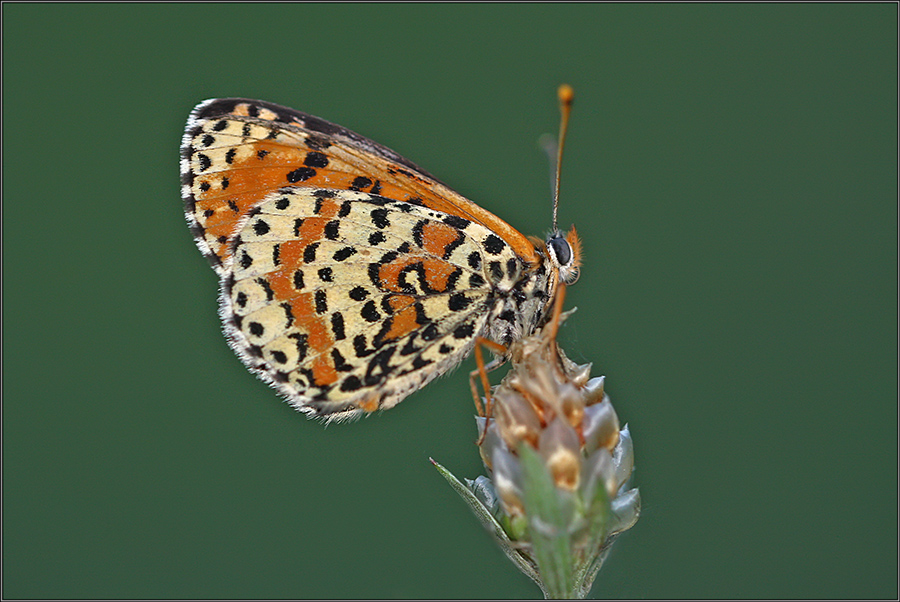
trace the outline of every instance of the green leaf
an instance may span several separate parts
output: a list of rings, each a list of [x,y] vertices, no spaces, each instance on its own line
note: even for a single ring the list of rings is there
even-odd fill
[[[459,481],[451,472],[431,458],[429,459],[437,470],[463,499],[486,529],[492,534],[503,551],[517,567],[522,572],[534,581],[542,590],[546,591],[535,566],[520,554],[506,532],[489,511],[472,492],[469,488]]]
[[[587,525],[585,533],[586,537],[579,551],[578,567],[575,573],[575,582],[578,586],[581,599],[589,594],[592,585],[608,553],[612,540],[607,538],[611,515],[611,508],[605,484],[600,478],[595,482],[594,492],[585,492],[585,516]]]
[[[527,444],[522,443],[518,451],[523,471],[522,497],[529,526],[529,534],[533,545],[540,576],[545,585],[544,591],[548,599],[570,599],[576,597],[578,590],[576,583],[569,528],[572,514],[571,502],[555,485],[539,454]]]

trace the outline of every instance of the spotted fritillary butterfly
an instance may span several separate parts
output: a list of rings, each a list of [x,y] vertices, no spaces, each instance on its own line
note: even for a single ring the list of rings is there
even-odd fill
[[[522,235],[504,221],[454,191],[397,153],[360,135],[312,115],[267,102],[238,98],[204,100],[190,113],[181,147],[181,178],[186,217],[199,248],[220,277],[220,312],[228,342],[245,365],[300,411],[332,421],[393,406],[422,386],[453,368],[472,351],[478,337],[505,347],[532,333],[546,321],[559,282],[572,283],[577,278],[581,252],[574,228],[566,235],[555,230],[546,241]]]

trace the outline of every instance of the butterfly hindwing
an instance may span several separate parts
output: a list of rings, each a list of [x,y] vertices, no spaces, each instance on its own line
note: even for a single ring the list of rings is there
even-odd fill
[[[470,350],[478,333],[483,332],[492,304],[492,289],[512,287],[514,271],[496,270],[493,265],[512,266],[520,261],[508,246],[499,249],[490,243],[497,236],[481,225],[417,205],[362,192],[286,187],[267,196],[239,224],[225,266],[220,310],[233,347],[249,367],[277,389],[298,409],[333,418],[395,404],[412,390],[455,366]]]

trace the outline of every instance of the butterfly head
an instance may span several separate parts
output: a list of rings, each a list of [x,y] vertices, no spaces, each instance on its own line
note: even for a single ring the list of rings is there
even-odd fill
[[[581,260],[581,243],[574,226],[567,233],[555,232],[547,239],[546,245],[550,262],[558,271],[561,281],[567,285],[573,284],[579,279]]]
[[[574,226],[565,234],[557,229],[557,214],[559,202],[559,189],[561,170],[561,162],[568,122],[574,94],[570,86],[563,84],[558,89],[561,117],[559,136],[556,143],[550,141],[544,145],[551,162],[555,154],[555,169],[551,174],[551,187],[553,191],[553,232],[546,241],[546,248],[550,263],[556,270],[561,281],[567,285],[573,284],[579,279],[581,260],[581,244]]]

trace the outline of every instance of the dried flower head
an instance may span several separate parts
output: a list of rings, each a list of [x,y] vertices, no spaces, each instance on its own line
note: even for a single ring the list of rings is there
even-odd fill
[[[539,585],[547,598],[586,597],[615,536],[635,524],[641,507],[638,490],[627,487],[633,468],[633,447],[627,426],[620,430],[618,418],[604,389],[604,377],[590,378],[590,364],[578,365],[567,358],[556,342],[557,327],[571,312],[557,316],[538,332],[513,344],[508,353],[512,367],[500,384],[492,389],[492,411],[489,417],[476,417],[480,438],[480,454],[490,477],[480,477],[464,486],[439,465],[435,463],[447,479],[460,492],[514,563]]]

